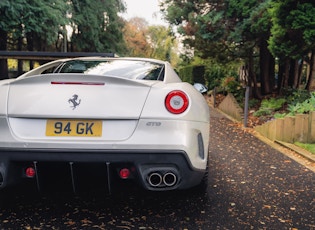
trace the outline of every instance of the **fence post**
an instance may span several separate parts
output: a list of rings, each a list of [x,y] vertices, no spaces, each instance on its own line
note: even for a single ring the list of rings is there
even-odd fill
[[[213,95],[213,106],[215,109],[216,103],[216,87],[214,87],[212,97]]]
[[[248,114],[249,100],[249,86],[246,86],[245,95],[244,111],[244,127],[247,127]]]

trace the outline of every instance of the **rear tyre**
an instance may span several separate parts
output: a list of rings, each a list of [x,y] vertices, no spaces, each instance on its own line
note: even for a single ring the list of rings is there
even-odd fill
[[[0,192],[0,208],[5,208],[9,203],[9,198],[10,200],[9,193],[7,190],[7,189],[1,189]]]
[[[208,168],[209,170],[209,160],[207,160],[207,163],[205,172],[203,177],[200,183],[201,184],[199,184],[193,188],[192,189],[194,193],[197,193],[201,195],[206,195],[207,193],[209,175]]]

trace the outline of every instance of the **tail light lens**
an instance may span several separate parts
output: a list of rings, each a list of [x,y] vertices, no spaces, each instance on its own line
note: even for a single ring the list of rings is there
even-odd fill
[[[167,96],[165,100],[165,105],[168,111],[174,114],[180,114],[182,113],[188,108],[189,102],[187,95],[183,92],[178,90],[173,90],[175,91],[171,91]]]

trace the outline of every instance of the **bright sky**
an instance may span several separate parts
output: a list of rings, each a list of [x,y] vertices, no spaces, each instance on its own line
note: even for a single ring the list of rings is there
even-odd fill
[[[162,18],[162,16],[159,10],[159,0],[125,0],[126,5],[127,9],[127,13],[122,16],[127,19],[127,20],[133,17],[140,17],[145,19],[151,25],[167,25],[167,24]]]

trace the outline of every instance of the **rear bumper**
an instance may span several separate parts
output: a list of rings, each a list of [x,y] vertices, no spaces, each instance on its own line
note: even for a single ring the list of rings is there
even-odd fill
[[[93,177],[99,177],[100,187],[104,182],[109,189],[115,180],[123,180],[119,178],[119,171],[122,167],[130,169],[131,173],[130,179],[132,179],[146,189],[158,191],[189,188],[199,184],[203,177],[205,170],[194,168],[186,152],[179,150],[101,150],[67,149],[20,149],[0,148],[0,189],[18,183],[22,180],[33,180],[40,191],[43,183],[47,183],[54,171],[53,170],[59,171],[62,167],[62,175],[63,179],[67,177],[69,185],[75,192],[81,179],[88,180],[88,178],[83,178],[82,173],[88,165],[93,172]],[[37,175],[33,178],[26,178],[24,169],[31,166],[35,168]],[[47,172],[48,168],[52,170],[51,172]]]

